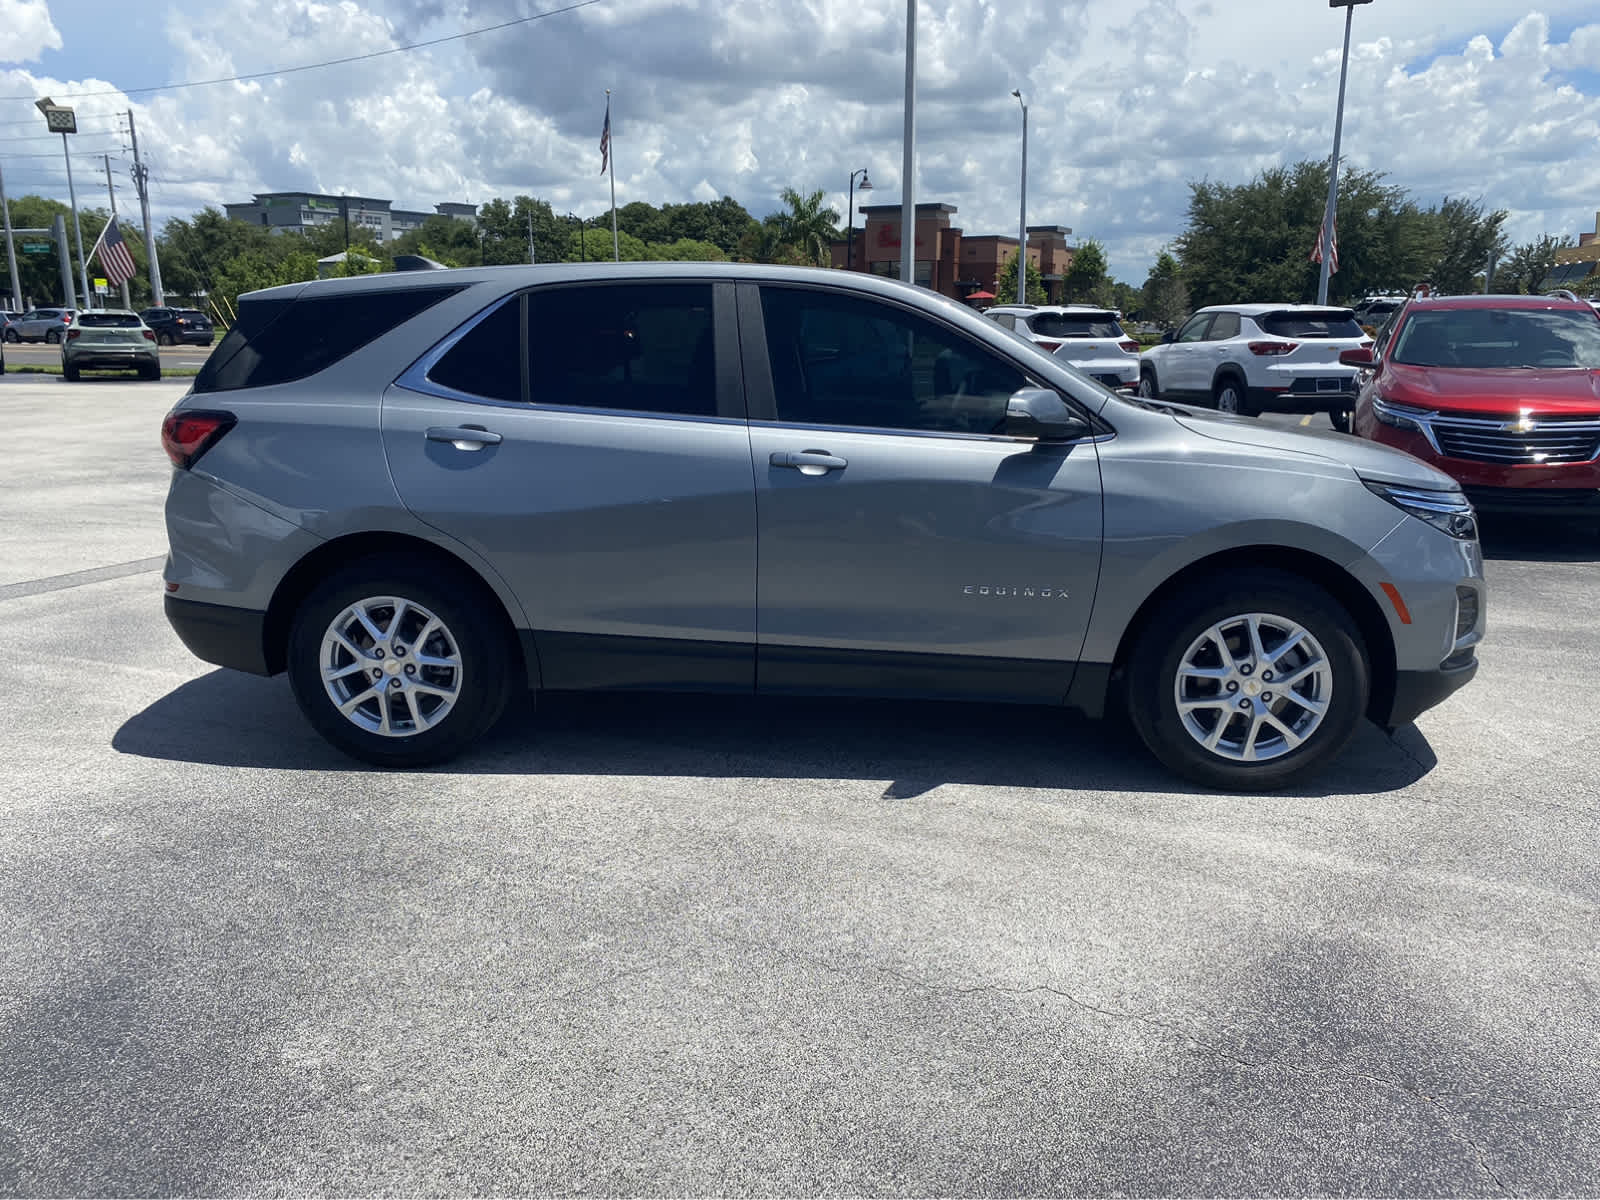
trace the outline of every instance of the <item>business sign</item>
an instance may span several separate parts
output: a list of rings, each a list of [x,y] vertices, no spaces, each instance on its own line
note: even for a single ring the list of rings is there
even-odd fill
[[[108,280],[104,278],[96,278],[92,280],[95,292],[100,295],[109,295],[109,287]]]

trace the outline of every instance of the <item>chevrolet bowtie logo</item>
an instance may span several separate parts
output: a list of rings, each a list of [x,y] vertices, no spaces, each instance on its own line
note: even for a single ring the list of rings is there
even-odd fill
[[[1538,425],[1536,421],[1525,415],[1516,420],[1505,423],[1500,427],[1503,432],[1518,434],[1524,434],[1532,432],[1537,429]]]

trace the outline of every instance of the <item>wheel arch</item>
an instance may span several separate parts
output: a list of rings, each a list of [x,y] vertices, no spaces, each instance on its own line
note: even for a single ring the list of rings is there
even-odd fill
[[[1124,678],[1129,656],[1161,607],[1170,597],[1207,575],[1222,571],[1255,568],[1281,571],[1301,577],[1325,590],[1349,613],[1361,637],[1370,672],[1370,688],[1366,716],[1378,720],[1392,708],[1397,676],[1394,636],[1377,601],[1357,579],[1337,563],[1314,552],[1296,548],[1265,544],[1232,548],[1195,560],[1168,577],[1145,598],[1121,633],[1109,677],[1114,687]]]
[[[325,541],[303,556],[281,579],[268,606],[263,629],[263,646],[266,664],[271,675],[281,673],[287,666],[287,645],[294,612],[322,579],[332,572],[362,559],[385,555],[402,555],[412,562],[424,561],[461,579],[480,593],[493,611],[502,615],[514,672],[519,670],[528,687],[538,687],[539,667],[531,646],[519,633],[514,616],[496,589],[467,561],[443,547],[419,537],[398,532],[376,531],[350,534]]]
[[[1247,396],[1249,389],[1249,385],[1247,375],[1243,367],[1233,362],[1224,362],[1217,367],[1213,374],[1210,390],[1214,396],[1218,388],[1225,379],[1233,379],[1237,381],[1243,391]]]

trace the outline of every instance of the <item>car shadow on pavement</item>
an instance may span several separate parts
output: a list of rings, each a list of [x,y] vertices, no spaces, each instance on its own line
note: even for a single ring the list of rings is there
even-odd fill
[[[1498,514],[1480,514],[1480,536],[1484,557],[1490,561],[1553,562],[1600,562],[1600,521],[1536,517],[1532,518]]]
[[[534,703],[519,698],[493,733],[468,755],[432,770],[460,774],[496,774],[889,780],[885,799],[912,799],[947,783],[1063,790],[1199,793],[1151,759],[1124,718],[1096,721],[1049,707],[947,702],[683,695],[545,693]],[[234,767],[320,771],[376,770],[349,759],[323,742],[299,714],[286,681],[218,670],[181,686],[126,721],[112,738],[114,750],[141,757]],[[1282,794],[1307,797],[1380,794],[1402,789],[1426,776],[1438,761],[1418,728],[1409,725],[1391,737],[1365,721],[1345,753],[1320,775]]]

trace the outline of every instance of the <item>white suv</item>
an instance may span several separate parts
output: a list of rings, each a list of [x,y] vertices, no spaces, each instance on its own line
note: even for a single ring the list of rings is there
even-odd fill
[[[1251,416],[1264,411],[1291,413],[1329,413],[1335,427],[1346,431],[1358,390],[1356,369],[1339,363],[1341,351],[1371,345],[1350,308],[1275,304],[1217,305],[1199,310],[1178,331],[1142,354],[1139,393],[1147,398],[1176,400],[1212,406],[1224,412]]]
[[[1090,306],[1038,306],[1009,305],[990,307],[985,315],[1110,388],[1137,386],[1139,378],[1139,343],[1123,331],[1116,311]]]

